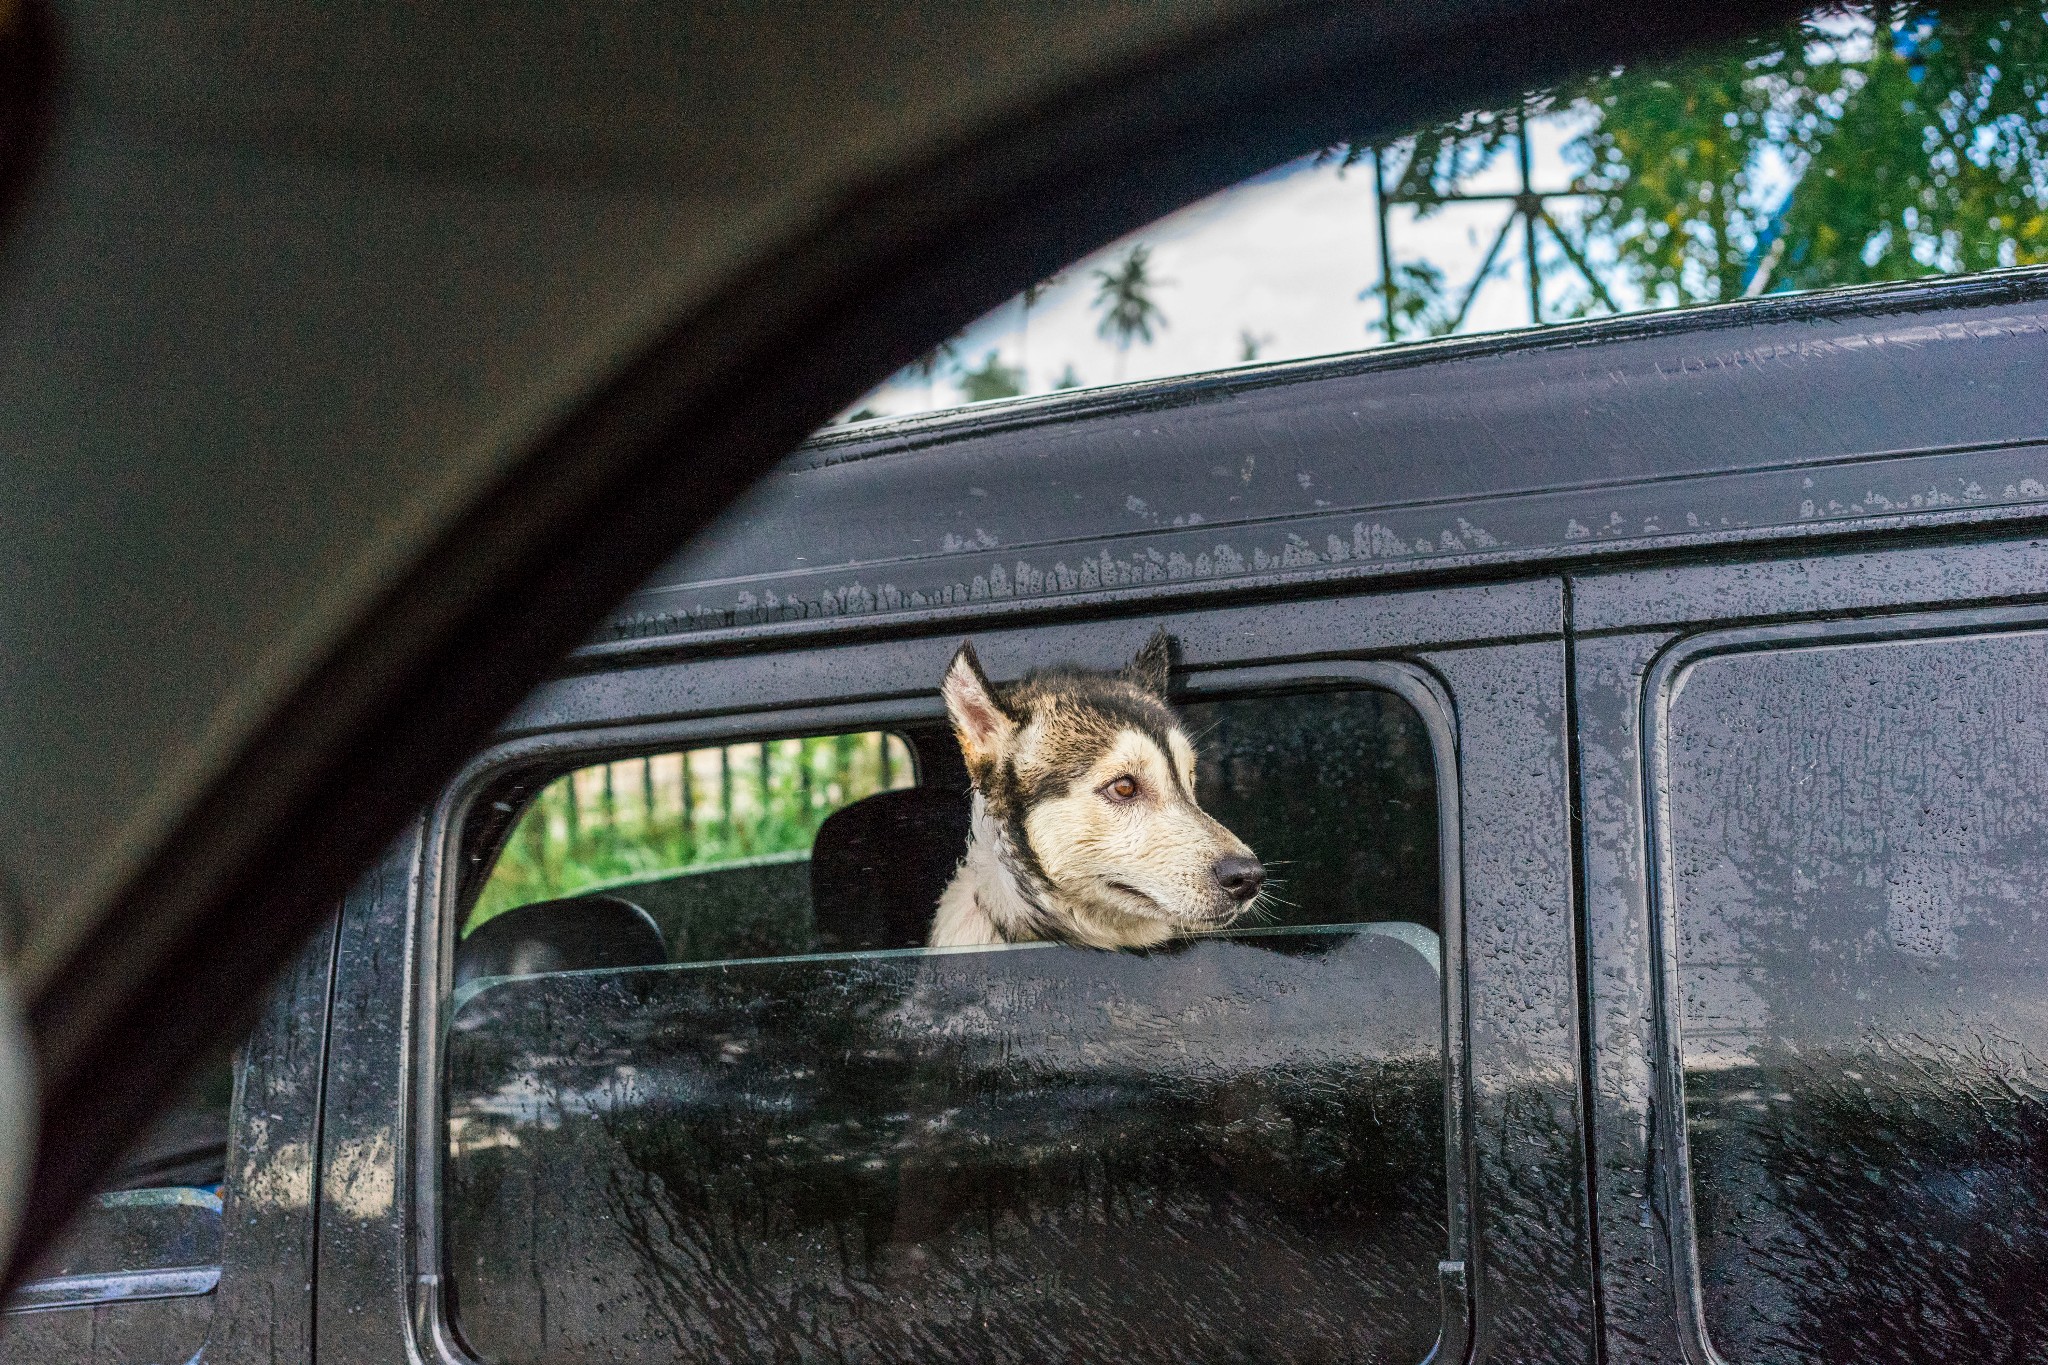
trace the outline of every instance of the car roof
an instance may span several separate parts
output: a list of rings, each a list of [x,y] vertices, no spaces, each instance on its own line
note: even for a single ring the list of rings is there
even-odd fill
[[[1570,562],[1663,546],[1862,529],[1873,519],[2023,510],[2048,498],[2040,480],[1986,478],[1978,467],[1929,468],[1947,452],[2033,443],[2048,429],[2048,386],[2039,382],[2039,337],[2048,327],[2048,269],[1955,281],[1878,286],[1815,299],[1786,298],[1379,351],[977,406],[932,417],[866,424],[817,436],[614,613],[584,659],[630,656],[666,642],[827,631],[1108,597],[1196,598],[1289,582],[1383,580],[1492,570],[1532,561]]]

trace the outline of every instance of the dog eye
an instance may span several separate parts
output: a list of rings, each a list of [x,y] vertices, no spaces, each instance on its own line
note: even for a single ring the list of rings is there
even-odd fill
[[[1124,803],[1134,800],[1140,793],[1140,784],[1133,776],[1126,774],[1118,777],[1100,789],[1103,795],[1114,802]]]

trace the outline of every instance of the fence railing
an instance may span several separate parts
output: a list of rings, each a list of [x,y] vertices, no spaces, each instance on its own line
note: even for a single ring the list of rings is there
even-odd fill
[[[515,825],[469,919],[470,927],[514,906],[570,895],[615,881],[702,869],[758,856],[807,852],[819,826],[833,811],[876,792],[915,784],[912,755],[900,737],[876,732],[719,746],[608,762],[574,770],[544,787]]]

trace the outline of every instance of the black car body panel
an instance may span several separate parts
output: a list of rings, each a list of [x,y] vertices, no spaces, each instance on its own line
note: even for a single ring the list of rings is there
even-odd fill
[[[209,1359],[468,1360],[445,1214],[449,987],[457,888],[489,851],[463,838],[511,776],[656,749],[939,721],[936,681],[966,635],[999,679],[1051,660],[1114,666],[1162,624],[1177,642],[1175,693],[1190,702],[1296,686],[1398,690],[1432,717],[1443,830],[1444,1209],[1440,1360],[1901,1360],[2025,1330],[2041,1313],[2039,1287],[1979,1271],[1996,1258],[2034,1265],[2040,1208],[2009,1194],[2048,1170],[2033,1028],[2048,1009],[2024,973],[1999,982],[2008,1012],[1943,1004],[1996,936],[2024,963],[2038,777],[2027,709],[2038,684],[2004,678],[2048,616],[2048,272],[1791,299],[1026,402],[821,437],[707,541],[662,574],[520,711],[343,909],[331,955],[311,958],[244,1080]],[[2000,831],[1998,843],[1942,825],[1889,881],[1884,856],[1827,852],[1909,797]],[[1702,1061],[1701,1000],[1726,1002],[1725,966],[1777,1031],[1714,1034],[1750,1051]],[[1980,1125],[1960,1150],[1914,1147],[1911,1106]],[[1986,716],[1908,730],[1932,676]],[[1822,1051],[1826,1076],[1890,1076],[1884,1095],[1805,1094]],[[1863,962],[1897,1009],[1854,1013]],[[1886,1329],[1881,1302],[1929,1304],[1922,1327]],[[1850,1181],[1819,1200],[1797,1182],[1815,1171]],[[1889,1047],[1906,1020],[1927,1045]],[[1804,804],[1809,778],[1837,804]]]
[[[1818,300],[1782,299],[1255,369],[1078,396],[1020,400],[949,416],[828,434],[766,481],[627,604],[584,658],[627,657],[653,643],[776,623],[909,624],[955,613],[1194,598],[1467,575],[1712,544],[1750,545],[2026,515],[2048,499],[2048,389],[2040,382],[2048,281],[2028,271],[1990,280],[1879,287]]]

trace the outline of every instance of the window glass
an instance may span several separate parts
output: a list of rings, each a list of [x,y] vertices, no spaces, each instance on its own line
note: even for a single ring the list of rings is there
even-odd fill
[[[921,883],[909,945],[920,943],[966,837],[964,787],[933,783],[867,798],[891,817],[868,822],[859,802],[824,823],[813,847],[812,930],[806,950],[719,958],[671,950],[665,963],[458,976],[446,1033],[447,1138],[441,1222],[450,1317],[467,1348],[487,1362],[697,1358],[1020,1359],[1425,1359],[1442,1327],[1437,1267],[1448,1251],[1438,840],[1432,745],[1415,710],[1385,691],[1354,689],[1209,702],[1185,709],[1204,736],[1199,794],[1286,881],[1275,919],[1140,954],[1033,944],[958,950],[818,951],[835,920],[860,918],[906,881]],[[929,779],[950,733],[903,730]]]
[[[1427,729],[1414,708],[1392,693],[1369,688],[1185,705],[1180,711],[1190,731],[1202,736],[1197,788],[1200,804],[1256,850],[1272,872],[1270,923],[1412,922],[1441,930],[1436,779]]]
[[[1346,352],[1387,344],[1854,284],[1973,272],[2048,262],[2048,18],[2039,4],[1954,6],[1832,4],[1754,39],[1665,63],[1609,70],[1392,141],[1347,143],[1312,153],[1154,224],[1024,292],[866,397],[849,415],[896,415],[1015,395]]]
[[[1665,861],[1675,927],[1684,1108],[1705,1323],[1726,1361],[1922,1361],[1960,1358],[2048,1339],[2048,805],[2048,636],[2016,634],[1771,650],[1704,659],[1677,678],[1661,738],[1669,761]]]

